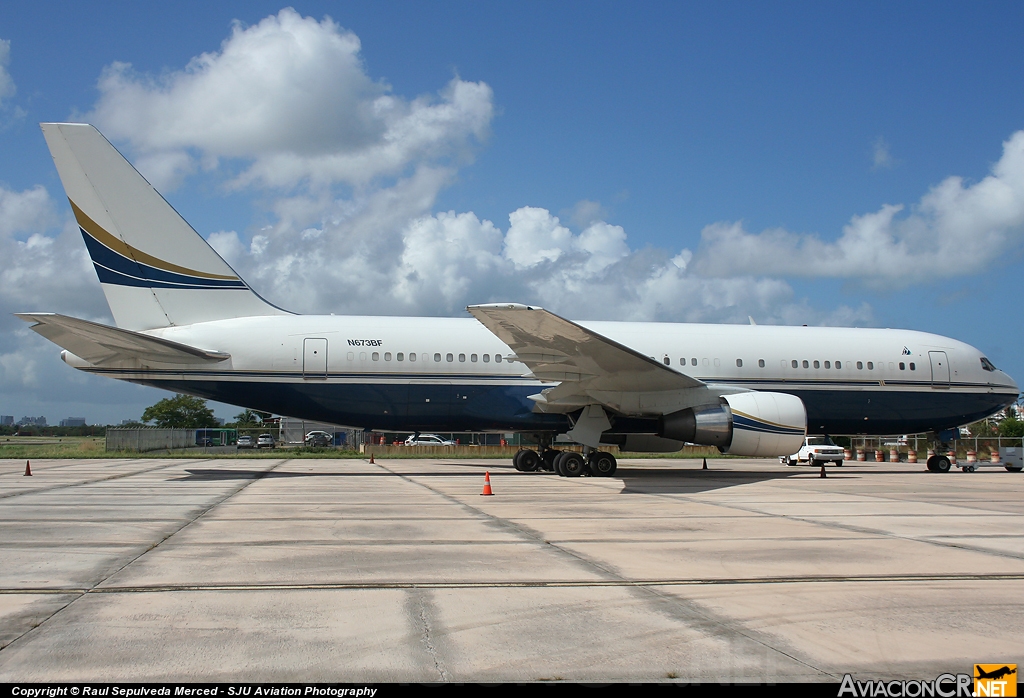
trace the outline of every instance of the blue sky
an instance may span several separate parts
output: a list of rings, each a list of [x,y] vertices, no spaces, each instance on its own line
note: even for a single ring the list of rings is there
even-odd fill
[[[1018,3],[964,4],[680,3],[295,3],[291,12],[271,3],[38,3],[7,7],[0,22],[0,260],[0,413],[108,422],[137,416],[162,393],[76,374],[58,361],[54,347],[26,330],[10,312],[46,310],[110,321],[97,282],[87,267],[37,122],[91,119],[252,284],[272,301],[303,312],[459,315],[464,304],[498,299],[537,302],[574,318],[738,322],[906,327],[955,336],[979,347],[1020,381],[1024,373],[1019,312],[1024,212],[1019,132],[1024,128],[1024,51],[1019,40],[1024,8]],[[272,53],[281,36],[291,37],[304,58]],[[390,117],[366,116],[386,102]],[[266,76],[238,65],[267,65]]]

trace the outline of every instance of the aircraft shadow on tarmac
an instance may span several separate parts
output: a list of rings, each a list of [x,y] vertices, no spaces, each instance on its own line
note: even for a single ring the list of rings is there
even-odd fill
[[[809,478],[817,477],[817,470],[803,469],[782,472],[760,471],[723,471],[695,469],[688,467],[669,469],[640,469],[627,467],[619,468],[612,480],[618,480],[623,484],[619,494],[691,494],[718,489],[796,477]],[[235,468],[186,468],[187,476],[171,478],[175,482],[270,479],[279,478],[349,478],[387,478],[401,476],[428,478],[466,477],[466,472],[437,471],[433,472],[419,470],[406,472],[394,470],[376,472],[316,471],[301,472],[284,470],[269,471]],[[521,473],[515,477],[560,479],[552,473]],[[482,465],[478,463],[457,463],[445,462],[437,465],[447,468],[454,466],[471,467],[478,471]],[[486,467],[492,471],[512,470],[511,466],[493,464]]]
[[[782,480],[797,477],[817,477],[818,470],[804,469],[781,472],[759,471],[722,471],[695,469],[691,468],[644,470],[620,466],[614,478],[622,481],[623,487],[619,494],[692,494],[712,490],[776,480]]]

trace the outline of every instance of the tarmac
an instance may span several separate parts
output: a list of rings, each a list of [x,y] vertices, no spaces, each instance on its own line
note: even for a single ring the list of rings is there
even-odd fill
[[[321,682],[838,682],[846,672],[860,679],[932,679],[942,673],[971,673],[973,663],[1024,663],[1024,476],[999,469],[939,474],[911,464],[849,463],[821,478],[817,469],[784,466],[773,460],[715,459],[704,472],[699,460],[624,460],[614,478],[561,478],[549,473],[516,473],[506,461],[418,460],[243,460],[122,459],[34,461],[28,478],[22,461],[0,460],[0,682],[172,681]],[[487,470],[495,496],[480,496]]]

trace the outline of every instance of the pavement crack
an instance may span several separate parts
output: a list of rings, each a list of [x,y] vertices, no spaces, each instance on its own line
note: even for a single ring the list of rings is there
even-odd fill
[[[434,620],[438,615],[427,590],[417,590],[410,593],[408,604],[408,611],[419,631],[420,644],[432,662],[434,671],[441,682],[450,682],[452,678],[441,656],[439,649],[439,635],[433,628]]]

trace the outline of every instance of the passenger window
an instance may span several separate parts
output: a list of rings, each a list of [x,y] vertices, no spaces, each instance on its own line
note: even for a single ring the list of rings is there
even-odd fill
[[[835,368],[837,369],[841,369],[842,367],[842,362],[840,361],[836,361],[835,364]]]
[[[816,369],[820,368],[820,364],[818,360],[815,360],[813,363],[814,368]]]
[[[402,353],[397,353],[396,357],[397,361],[404,361],[404,354]]]
[[[697,366],[697,360],[694,356],[692,359],[691,357],[691,365],[693,366]]]
[[[466,355],[461,353],[459,355],[459,361],[461,362],[465,362],[466,360]]]
[[[715,368],[720,367],[720,359],[716,358],[714,360],[714,366],[717,367]]]
[[[867,361],[867,366],[868,370],[873,370],[874,368],[873,362],[869,361],[868,363]]]
[[[824,367],[825,369],[829,369],[831,368],[829,360],[824,362]]]
[[[888,362],[888,366],[889,370],[894,370],[895,366],[894,367],[894,362]]]
[[[806,369],[809,368],[809,363],[807,360],[803,360],[802,363],[802,367]]]
[[[912,362],[908,365],[910,366],[910,370],[912,371],[916,370],[916,368],[915,363]]]
[[[483,362],[486,363],[490,362],[490,355],[485,353],[482,357]]]
[[[448,353],[447,355],[446,353],[446,361],[449,362],[453,362],[454,358],[452,353]]]
[[[760,368],[764,368],[766,364],[764,359],[759,359],[758,364]]]
[[[366,352],[361,352],[359,356],[360,361],[366,361],[367,357],[367,356]]]
[[[478,355],[476,354],[471,354],[470,359],[471,362],[477,362],[478,360]]]
[[[494,359],[496,363],[501,363],[502,359],[501,355],[496,353]]]
[[[901,370],[905,370],[905,366],[904,362],[900,362],[899,365],[899,369]]]
[[[704,367],[708,367],[709,365],[709,361],[707,358],[703,358],[702,361],[702,363]]]
[[[371,357],[373,361],[378,361],[380,356],[378,352],[373,352]]]
[[[863,368],[863,363],[860,361],[856,362],[856,364],[857,370],[862,370]]]
[[[736,359],[736,366],[738,367],[742,367],[743,365],[742,359]]]
[[[663,363],[666,365],[670,365],[670,361],[669,357],[665,356],[663,359]]]
[[[353,361],[355,357],[354,353],[352,352],[348,352],[347,357],[348,361]]]
[[[792,360],[791,365],[794,369],[798,368],[798,361],[796,360]]]
[[[386,352],[384,355],[384,360],[387,361],[391,361],[392,357],[392,356],[390,352]]]
[[[435,353],[434,356],[434,361],[436,362],[440,362],[441,360],[441,354],[439,353]]]
[[[409,360],[413,362],[417,361],[417,357],[416,353],[413,352],[409,354]]]

